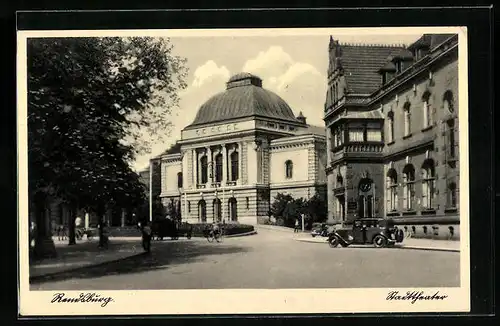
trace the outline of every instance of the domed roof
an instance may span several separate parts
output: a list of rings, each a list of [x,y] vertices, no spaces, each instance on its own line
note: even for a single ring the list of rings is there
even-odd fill
[[[292,110],[284,100],[274,93],[266,89],[262,88],[262,80],[257,76],[247,73],[238,73],[230,78],[225,91],[215,95],[208,100],[200,107],[196,116],[193,122],[190,126],[192,126],[248,117],[264,117],[273,118],[296,123],[301,123],[296,118]]]

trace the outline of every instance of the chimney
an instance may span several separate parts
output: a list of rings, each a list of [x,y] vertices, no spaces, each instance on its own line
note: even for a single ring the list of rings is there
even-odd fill
[[[298,121],[304,124],[306,124],[306,119],[303,114],[301,110],[299,114],[296,118]]]

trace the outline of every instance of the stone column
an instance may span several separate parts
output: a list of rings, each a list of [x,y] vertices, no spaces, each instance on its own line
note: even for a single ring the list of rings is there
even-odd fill
[[[211,184],[212,178],[210,178],[211,173],[213,177],[214,173],[214,166],[212,158],[212,152],[210,146],[207,146],[206,149],[207,161],[208,165],[207,174],[207,183],[206,188],[211,188]]]
[[[243,148],[243,144],[241,141],[238,145],[238,176],[237,183],[238,185],[242,184],[242,174],[243,158],[242,160],[243,154],[242,156]]]
[[[124,227],[125,226],[126,216],[126,210],[122,208],[121,215],[121,227]]]
[[[205,153],[197,153],[196,156],[197,175],[198,181],[197,179],[197,184],[201,184],[202,178],[202,170],[201,159]]]
[[[192,172],[191,170],[192,177],[191,179],[193,187],[191,188],[196,188],[198,183],[198,168],[197,153],[196,149],[192,149]]]

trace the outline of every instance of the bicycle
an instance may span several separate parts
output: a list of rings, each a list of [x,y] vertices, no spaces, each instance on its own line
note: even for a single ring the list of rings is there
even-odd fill
[[[206,237],[208,242],[211,243],[215,240],[217,243],[223,242],[224,234],[223,230],[222,229],[216,230],[210,230],[210,229],[205,231],[205,237]]]

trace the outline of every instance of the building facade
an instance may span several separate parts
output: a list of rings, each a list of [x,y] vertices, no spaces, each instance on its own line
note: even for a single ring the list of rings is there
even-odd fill
[[[325,120],[327,131],[327,144],[328,214],[330,223],[348,223],[357,217],[391,217],[408,232],[417,236],[459,239],[459,176],[458,97],[458,36],[453,34],[426,34],[408,47],[392,46],[340,44],[330,37],[329,50],[328,88],[325,105]]]
[[[174,148],[154,159],[161,163],[161,198],[164,205],[173,205],[180,208],[183,221],[193,222],[210,222],[214,221],[237,222],[249,224],[261,223],[269,217],[270,204],[277,193],[287,193],[297,198],[302,197],[306,199],[318,193],[326,193],[326,145],[325,128],[306,124],[306,118],[301,114],[296,117],[286,102],[278,96],[262,87],[262,81],[259,77],[246,73],[239,73],[230,78],[225,91],[214,96],[201,106],[193,122],[182,130],[181,139]]]

